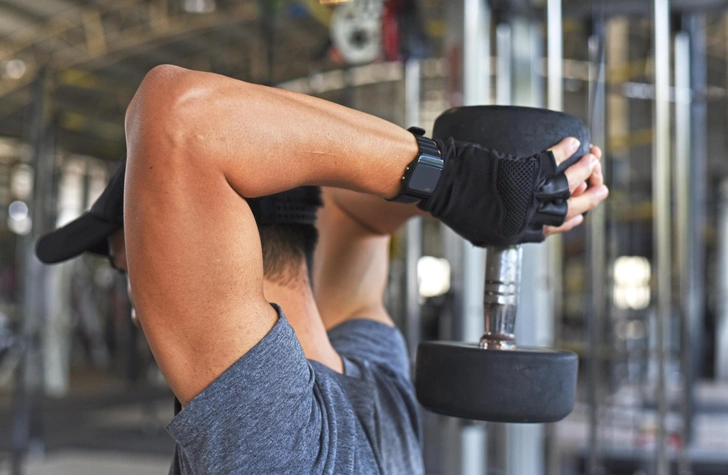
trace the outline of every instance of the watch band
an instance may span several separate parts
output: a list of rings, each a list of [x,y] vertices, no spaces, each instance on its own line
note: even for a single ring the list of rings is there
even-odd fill
[[[406,167],[402,177],[402,190],[400,195],[390,200],[390,201],[410,204],[428,198],[434,189],[437,183],[444,164],[439,150],[436,143],[431,139],[424,137],[425,130],[418,127],[412,127],[408,129],[414,136],[418,145],[418,153],[414,160]]]

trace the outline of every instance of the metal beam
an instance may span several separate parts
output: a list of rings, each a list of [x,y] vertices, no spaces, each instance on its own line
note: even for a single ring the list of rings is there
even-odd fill
[[[23,354],[16,370],[16,381],[12,438],[12,473],[18,475],[22,473],[22,462],[29,452],[40,452],[44,451],[43,434],[43,409],[44,379],[42,337],[47,308],[47,268],[36,257],[34,251],[35,243],[40,236],[52,229],[54,204],[52,196],[54,169],[54,148],[52,130],[49,123],[50,111],[47,86],[48,76],[47,71],[41,71],[33,85],[33,108],[27,133],[27,139],[33,150],[33,166],[34,178],[32,198],[28,204],[29,216],[32,221],[30,232],[18,238],[18,253],[19,267],[22,271],[22,330]]]
[[[547,33],[547,105],[548,109],[559,111],[563,110],[564,61],[563,54],[563,21],[562,0],[547,0],[546,19]],[[551,343],[559,340],[559,330],[563,317],[563,236],[555,235],[549,238],[546,244],[548,251],[548,271],[552,289],[551,300],[553,318],[552,325],[553,337]],[[545,474],[550,475],[556,475],[561,472],[560,461],[560,446],[556,424],[547,424],[545,437],[546,449]]]
[[[607,0],[600,2],[593,2],[590,0],[569,1],[564,10],[567,17],[571,17],[588,18],[601,15],[606,16],[637,16],[646,17],[651,15],[652,11],[652,2],[629,0]],[[718,11],[728,8],[728,0],[674,0],[670,2],[670,11],[674,13],[686,13],[695,12]]]
[[[603,336],[606,302],[605,286],[606,282],[606,255],[605,232],[606,210],[602,205],[591,212],[587,223],[587,260],[589,264],[586,326],[588,347],[587,370],[587,396],[589,407],[589,427],[587,473],[600,473],[601,441],[599,436],[600,420],[600,393],[601,383],[599,346]],[[589,122],[592,142],[604,145],[606,138],[606,98],[605,77],[606,63],[605,50],[604,17],[600,17],[595,23],[595,34],[589,38],[590,72],[589,95]]]
[[[27,20],[32,23],[41,23],[48,18],[43,15],[29,10],[23,6],[15,4],[10,2],[5,1],[0,4],[0,10],[4,16],[7,13]]]
[[[463,0],[463,38],[462,42],[463,54],[463,104],[467,106],[488,104],[490,100],[490,12],[485,0]],[[462,314],[463,336],[466,341],[478,341],[484,331],[484,315],[483,302],[485,275],[485,249],[474,247],[469,241],[461,240],[463,261],[462,266],[463,277],[462,298]],[[480,425],[465,425],[461,427],[462,475],[483,475],[487,466],[487,442],[485,426]]]
[[[653,113],[654,138],[653,151],[653,246],[656,258],[654,263],[657,288],[657,305],[655,315],[655,336],[657,356],[657,428],[655,465],[656,475],[669,475],[669,466],[667,453],[666,420],[667,415],[666,352],[668,324],[672,311],[672,281],[671,236],[670,149],[671,145],[670,124],[671,117],[670,102],[670,0],[654,0],[653,29],[655,99]]]
[[[691,257],[690,222],[690,190],[691,175],[690,164],[691,132],[690,41],[688,32],[681,31],[675,35],[674,45],[675,65],[674,69],[675,99],[675,146],[673,174],[675,195],[676,241],[676,267],[679,284],[677,288],[678,300],[680,337],[681,371],[683,377],[681,394],[682,432],[685,444],[681,447],[679,461],[681,467],[678,473],[690,473],[690,457],[686,446],[692,432],[693,389],[691,357],[695,349],[689,345],[688,328],[687,291],[692,276],[688,272]]]
[[[418,261],[422,255],[423,218],[419,216],[410,219],[406,224],[405,285],[405,305],[406,309],[405,336],[408,346],[411,364],[415,362],[417,346],[421,340],[421,310],[417,270]],[[421,61],[417,59],[409,59],[405,65],[405,118],[407,126],[420,126],[421,92]]]
[[[70,68],[82,68],[89,73],[112,65],[124,59],[147,52],[164,44],[176,41],[182,37],[196,31],[218,28],[228,25],[251,22],[257,19],[257,7],[251,3],[244,3],[229,11],[205,15],[180,15],[170,18],[168,25],[165,29],[156,29],[147,25],[132,27],[125,30],[122,36],[109,40],[109,46],[103,54],[90,52],[84,48],[74,55],[66,55],[67,59],[52,62],[47,65],[55,70],[62,70]],[[28,71],[22,79],[17,81],[0,81],[0,99],[9,95],[27,86],[32,76],[40,65],[30,63]],[[11,115],[26,106],[29,100],[27,96],[13,105],[3,108],[3,115]]]
[[[141,0],[114,2],[114,8],[108,11],[99,11],[97,16],[91,15],[99,21],[88,20],[87,24],[96,26],[90,28],[95,31],[96,37],[91,36],[93,45],[102,45],[98,35],[103,35],[105,47],[88,47],[88,36],[74,34],[78,28],[83,28],[83,9],[67,12],[48,21],[48,25],[33,40],[8,38],[0,43],[0,61],[13,58],[23,59],[28,69],[22,79],[13,81],[0,81],[0,98],[28,85],[40,66],[47,66],[55,70],[84,66],[90,70],[97,70],[115,63],[125,58],[146,52],[163,44],[174,41],[193,32],[216,28],[227,25],[254,21],[258,19],[258,8],[255,2],[247,1],[225,10],[203,15],[190,14],[170,8],[169,15],[148,16],[148,3]],[[33,47],[47,41],[54,42],[56,46],[51,59],[44,65],[37,63],[33,55],[29,54]],[[141,8],[145,9],[136,17],[147,20],[129,24],[121,21],[119,17]]]

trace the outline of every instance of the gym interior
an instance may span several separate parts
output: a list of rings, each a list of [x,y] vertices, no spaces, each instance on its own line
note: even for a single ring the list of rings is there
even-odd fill
[[[129,102],[148,71],[159,64],[171,64],[323,98],[406,127],[419,126],[431,134],[437,117],[451,107],[493,105],[545,108],[572,114],[588,126],[592,143],[603,148],[602,168],[611,196],[573,231],[509,250],[476,248],[438,221],[426,216],[412,219],[393,237],[385,304],[407,341],[415,376],[421,341],[479,342],[494,323],[489,314],[493,283],[511,275],[511,331],[519,348],[529,348],[545,379],[560,378],[550,359],[535,358],[550,351],[573,356],[575,389],[564,413],[536,423],[523,416],[517,401],[529,400],[538,412],[553,403],[535,387],[524,386],[517,372],[503,378],[484,374],[445,391],[463,391],[470,385],[509,396],[503,406],[516,415],[500,417],[499,406],[481,420],[442,415],[420,406],[424,468],[431,475],[685,475],[728,474],[728,160],[728,0],[0,0],[0,474],[159,474],[168,472],[175,444],[165,429],[173,416],[172,395],[141,331],[131,323],[125,280],[103,259],[87,255],[53,266],[42,265],[33,252],[38,237],[79,216],[96,200],[126,154],[124,117]],[[434,394],[437,377],[418,382],[418,392]],[[509,349],[487,348],[508,362]]]

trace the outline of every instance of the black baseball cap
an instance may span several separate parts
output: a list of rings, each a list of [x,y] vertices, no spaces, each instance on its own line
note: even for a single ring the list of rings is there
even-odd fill
[[[46,264],[58,263],[77,256],[85,252],[103,255],[108,255],[108,243],[107,238],[116,231],[123,227],[123,203],[125,168],[125,159],[102,193],[89,210],[76,219],[48,234],[41,237],[36,244],[35,251],[38,258]]]
[[[88,252],[104,256],[109,252],[107,239],[112,234],[123,227],[123,203],[125,168],[126,161],[124,161],[100,196],[88,211],[75,220],[56,230],[41,237],[35,247],[36,254],[41,261],[47,264],[58,263]],[[317,209],[322,205],[320,188],[315,186],[304,186],[283,192],[258,198],[248,199],[251,210],[258,225],[292,224],[297,225],[315,225]]]

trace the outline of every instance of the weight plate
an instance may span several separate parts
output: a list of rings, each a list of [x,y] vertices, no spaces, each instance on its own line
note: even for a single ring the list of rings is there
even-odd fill
[[[566,137],[573,136],[580,140],[581,144],[579,150],[559,167],[560,172],[575,162],[590,151],[590,135],[588,127],[575,116],[551,110],[516,106],[468,106],[450,109],[439,116],[434,125],[433,138],[445,139],[452,138],[456,140],[472,142],[515,157],[527,157],[552,147]]]
[[[576,354],[566,351],[543,348],[521,348],[514,350],[481,349],[477,345],[458,342],[425,342],[418,345],[415,381],[417,399],[427,409],[437,413],[460,418],[498,422],[556,422],[567,416],[573,409],[575,399],[578,361]]]

